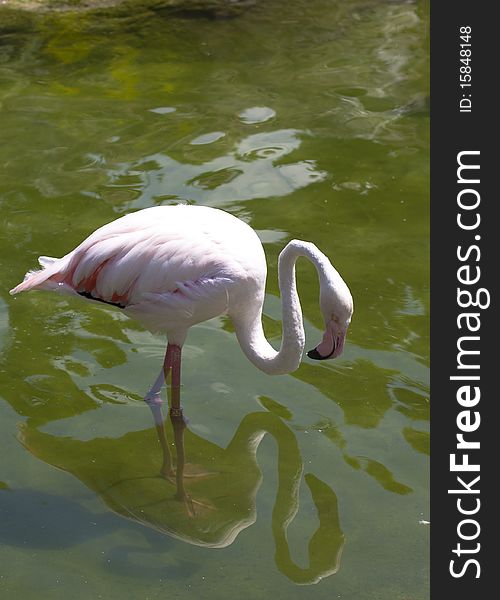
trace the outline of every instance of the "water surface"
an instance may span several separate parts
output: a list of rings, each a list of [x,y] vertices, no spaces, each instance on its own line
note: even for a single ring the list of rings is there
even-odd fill
[[[428,483],[429,433],[428,374],[428,3],[414,2],[263,2],[235,19],[173,18],[165,15],[97,21],[83,15],[44,21],[35,33],[4,36],[0,49],[0,205],[2,217],[0,323],[1,366],[0,419],[3,448],[0,464],[0,589],[6,598],[161,598],[233,598],[237,588],[248,598],[427,599],[428,593]],[[318,363],[305,358],[297,373],[272,378],[256,370],[240,351],[230,323],[222,317],[191,330],[184,352],[182,401],[189,420],[185,443],[191,478],[188,485],[197,507],[194,519],[174,497],[174,486],[158,476],[162,456],[143,395],[156,376],[164,353],[164,338],[148,333],[113,308],[41,292],[12,298],[7,294],[41,255],[62,256],[97,227],[124,213],[153,205],[181,202],[220,207],[252,224],[264,243],[269,267],[265,313],[265,333],[278,346],[281,324],[276,258],[290,238],[311,240],[327,254],[349,284],[356,304],[344,354],[334,362]],[[298,280],[309,348],[319,341],[322,327],[316,275],[312,265],[298,263]]]

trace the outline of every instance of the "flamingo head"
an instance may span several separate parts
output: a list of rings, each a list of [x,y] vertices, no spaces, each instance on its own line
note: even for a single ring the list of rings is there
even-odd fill
[[[333,359],[339,356],[343,352],[347,330],[351,321],[353,310],[353,300],[350,292],[343,280],[340,280],[343,285],[327,285],[321,290],[320,299],[320,304],[322,311],[325,324],[325,329],[322,340],[318,345],[307,353],[307,357],[317,360]]]

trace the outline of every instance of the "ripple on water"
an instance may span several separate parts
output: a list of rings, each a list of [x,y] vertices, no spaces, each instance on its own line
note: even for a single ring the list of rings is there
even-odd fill
[[[311,159],[285,163],[284,157],[298,149],[307,133],[296,129],[281,129],[253,134],[240,140],[231,151],[201,163],[188,162],[174,159],[170,154],[163,153],[147,156],[137,161],[119,164],[108,171],[109,182],[106,190],[120,186],[120,196],[116,201],[124,201],[127,209],[144,207],[165,197],[165,190],[170,190],[169,198],[199,202],[203,204],[221,207],[228,203],[256,198],[284,196],[296,190],[325,179],[328,173],[319,169],[316,162]],[[221,131],[194,138],[209,145]],[[127,189],[132,190],[130,199],[121,195]],[[220,148],[215,144],[214,150]]]
[[[255,134],[245,138],[237,145],[236,152],[238,156],[245,160],[261,159],[274,160],[282,157],[296,149],[300,146],[301,142],[300,136],[301,132],[295,129],[283,129]]]
[[[168,114],[176,111],[176,107],[156,107],[158,108],[149,109],[149,111],[158,114]]]
[[[210,144],[217,141],[222,138],[225,137],[225,133],[220,131],[216,131],[201,135],[188,142],[192,145],[201,145]]]
[[[244,110],[238,114],[241,121],[246,124],[253,124],[262,123],[268,121],[276,116],[276,112],[272,108],[255,106],[256,107],[251,107]]]

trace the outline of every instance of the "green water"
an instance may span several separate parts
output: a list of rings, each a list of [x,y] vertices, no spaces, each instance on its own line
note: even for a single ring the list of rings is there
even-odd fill
[[[286,599],[420,600],[428,597],[428,494],[429,443],[428,256],[428,6],[426,2],[265,1],[235,19],[181,18],[145,15],[132,19],[73,17],[43,21],[36,32],[4,35],[0,45],[0,204],[1,213],[0,379],[0,594],[3,598],[102,599],[205,598]],[[249,222],[258,231],[266,250],[269,272],[265,310],[265,332],[276,346],[281,333],[276,256],[292,237],[314,241],[329,257],[351,287],[356,309],[342,358],[319,363],[306,358],[293,375],[269,377],[255,369],[241,353],[229,322],[221,318],[192,328],[184,350],[182,402],[190,423],[185,433],[186,471],[202,476],[185,478],[196,514],[174,498],[175,485],[158,476],[162,458],[150,412],[141,399],[157,375],[164,354],[164,338],[147,333],[112,307],[40,292],[12,298],[7,294],[41,255],[62,256],[97,227],[128,211],[177,201],[220,207]],[[306,262],[298,264],[299,291],[304,312],[308,348],[319,342],[322,326],[315,270]]]

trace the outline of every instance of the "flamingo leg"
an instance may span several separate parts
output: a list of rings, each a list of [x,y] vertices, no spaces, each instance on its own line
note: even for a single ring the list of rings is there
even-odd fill
[[[164,476],[170,479],[175,476],[177,487],[177,497],[187,502],[188,512],[191,512],[189,497],[186,493],[184,486],[184,470],[185,456],[183,436],[186,425],[180,404],[181,353],[181,347],[168,342],[162,370],[151,388],[146,395],[144,399],[151,409],[154,419],[158,437],[163,452],[163,462],[161,471]],[[162,400],[160,396],[160,392],[168,376],[172,370],[172,376],[170,390],[170,416],[174,431],[174,438],[177,455],[177,470],[173,469],[172,459],[164,425],[164,418],[162,408]]]
[[[170,371],[172,362],[172,346],[168,343],[162,369],[159,375],[151,388],[145,396],[144,400],[149,406],[153,415],[157,432],[159,442],[162,448],[163,462],[161,472],[165,477],[170,478],[174,476],[174,473],[170,451],[164,425],[164,418],[162,408],[162,401],[160,396],[160,392]]]
[[[181,347],[176,345],[172,347],[172,352],[171,356],[172,360],[171,366],[172,372],[170,403],[170,418],[172,423],[174,434],[174,439],[177,456],[177,465],[175,474],[177,491],[176,496],[179,500],[183,501],[190,516],[195,516],[194,508],[192,500],[185,490],[184,481],[185,452],[184,443],[184,433],[186,426],[186,422],[180,404],[181,361]]]
[[[182,410],[180,403],[180,392],[181,370],[181,346],[172,345],[171,362],[172,375],[171,386],[171,396],[170,417],[173,422],[176,419],[184,421]]]
[[[167,344],[166,352],[162,371],[144,399],[149,405],[154,417],[157,432],[163,455],[163,462],[161,470],[162,475],[170,480],[175,478],[176,486],[176,497],[184,503],[189,516],[195,516],[193,500],[186,491],[184,483],[185,450],[184,445],[184,434],[187,423],[184,417],[180,403],[181,363],[182,347],[172,344]],[[176,453],[176,468],[174,469],[169,445],[165,429],[162,408],[162,401],[159,394],[168,376],[171,370],[170,401],[170,418],[172,423]]]
[[[172,366],[172,355],[174,346],[168,343],[167,346],[163,365],[160,373],[152,386],[144,398],[144,400],[149,406],[152,412],[156,425],[163,425],[163,416],[161,408],[162,402],[160,396],[160,392],[167,378]]]

